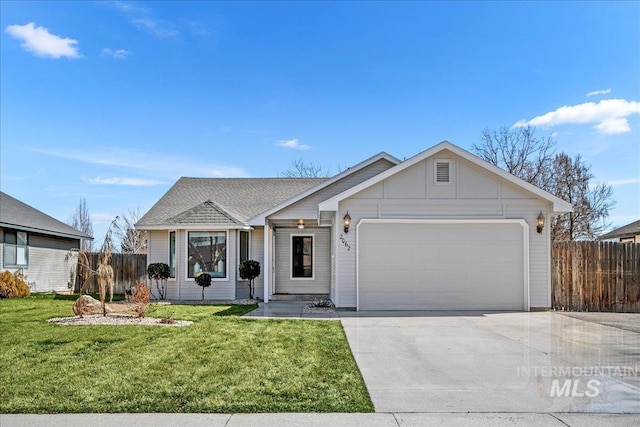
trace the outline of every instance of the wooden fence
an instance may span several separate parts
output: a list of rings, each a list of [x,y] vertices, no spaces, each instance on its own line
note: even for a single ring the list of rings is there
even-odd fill
[[[118,253],[112,255],[110,264],[114,271],[114,277],[115,281],[114,290],[114,294],[124,294],[125,289],[129,289],[135,284],[136,280],[143,280],[146,278],[147,260],[147,254],[122,254]],[[99,288],[96,280],[88,280],[85,288],[86,292],[99,292]],[[92,253],[88,255],[90,267],[95,270],[99,262],[99,253]],[[81,282],[82,269],[79,264],[78,273],[78,277],[76,281],[78,292]]]
[[[554,309],[561,310],[584,311],[640,312],[640,244],[603,242],[557,242],[552,244],[552,305]]]

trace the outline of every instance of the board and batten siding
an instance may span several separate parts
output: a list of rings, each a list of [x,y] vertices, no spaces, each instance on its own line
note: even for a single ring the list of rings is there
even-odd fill
[[[331,241],[329,228],[307,228],[303,229],[291,228],[276,228],[275,233],[275,293],[292,294],[330,294],[331,275],[330,248]],[[293,235],[313,236],[313,279],[291,279],[291,239]]]
[[[356,185],[361,183],[374,176],[394,166],[393,163],[385,159],[381,159],[368,166],[326,187],[291,205],[269,216],[270,220],[309,218],[317,218],[318,214],[318,204]]]
[[[529,226],[529,267],[530,307],[550,307],[550,288],[549,203],[499,177],[494,175],[448,151],[443,151],[396,174],[340,202],[337,218],[342,218],[348,211],[352,219],[349,233],[345,234],[341,228],[336,228],[333,236],[337,241],[338,294],[335,303],[340,307],[356,307],[356,242],[357,224],[362,218],[417,219],[524,219]],[[451,160],[451,184],[436,184],[434,168],[435,159]],[[548,220],[542,235],[536,232],[536,219],[540,211]],[[339,242],[341,234],[350,246],[350,250]]]

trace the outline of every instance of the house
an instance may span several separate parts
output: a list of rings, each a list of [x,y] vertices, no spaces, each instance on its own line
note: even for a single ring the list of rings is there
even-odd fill
[[[2,269],[13,272],[21,270],[30,286],[32,292],[68,292],[75,283],[75,274],[77,262],[77,255],[68,257],[70,249],[79,249],[81,239],[91,239],[93,238],[16,199],[0,191],[0,258],[2,262]]]
[[[545,309],[551,307],[549,217],[572,210],[570,204],[484,161],[449,142],[443,142],[402,162],[386,153],[380,153],[329,179],[248,178],[243,179],[181,178],[139,221],[135,227],[149,232],[149,263],[164,262],[170,265],[169,299],[199,299],[200,291],[192,278],[202,270],[213,275],[213,285],[205,291],[210,299],[232,299],[246,296],[248,287],[238,276],[238,264],[246,258],[261,262],[262,274],[255,282],[257,295],[266,302],[292,295],[332,299],[337,307],[368,310],[516,310]]]
[[[622,243],[640,243],[640,220],[639,220],[613,230],[599,237],[598,236],[598,240],[611,240],[618,241]]]

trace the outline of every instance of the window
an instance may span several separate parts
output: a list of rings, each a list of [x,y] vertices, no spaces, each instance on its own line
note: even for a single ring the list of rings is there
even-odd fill
[[[212,278],[227,278],[226,271],[227,271],[226,260],[226,245],[227,235],[225,231],[207,232],[188,232],[188,277],[193,278],[198,272],[205,272],[210,274]]]
[[[445,159],[435,159],[435,183],[440,185],[445,184],[451,184],[451,160]]]
[[[308,236],[292,235],[292,278],[313,278],[313,236]]]
[[[170,278],[176,278],[175,272],[176,246],[176,232],[172,230],[169,234],[169,261],[168,263],[170,271]]]
[[[26,232],[4,232],[3,263],[4,267],[28,267],[28,257],[27,234]]]
[[[245,231],[239,231],[239,255],[238,262],[240,263],[244,261],[249,259],[249,232]]]

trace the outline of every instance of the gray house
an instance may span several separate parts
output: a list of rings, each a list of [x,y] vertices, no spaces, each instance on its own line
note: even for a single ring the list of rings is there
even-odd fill
[[[32,292],[63,292],[71,290],[75,280],[75,273],[77,258],[65,259],[70,250],[79,248],[81,239],[91,239],[93,238],[0,191],[0,258],[2,262],[2,270],[16,271],[21,270],[30,286]]]
[[[238,263],[247,258],[259,260],[263,272],[256,282],[256,293],[264,302],[292,296],[328,297],[339,307],[367,310],[517,310],[544,309],[551,306],[549,217],[572,210],[570,204],[484,161],[449,142],[443,142],[403,162],[385,153],[378,154],[328,179],[289,179],[285,178],[237,179],[182,178],[141,218],[135,227],[149,231],[148,263],[166,262],[171,268],[168,296],[173,299],[198,299],[201,291],[193,279],[198,272],[207,271],[213,276],[213,285],[206,289],[206,297],[212,299],[232,299],[246,296],[247,285],[238,277]]]
[[[600,236],[597,240],[606,240],[617,241],[623,243],[640,243],[640,220],[638,220],[619,228],[615,229]]]

